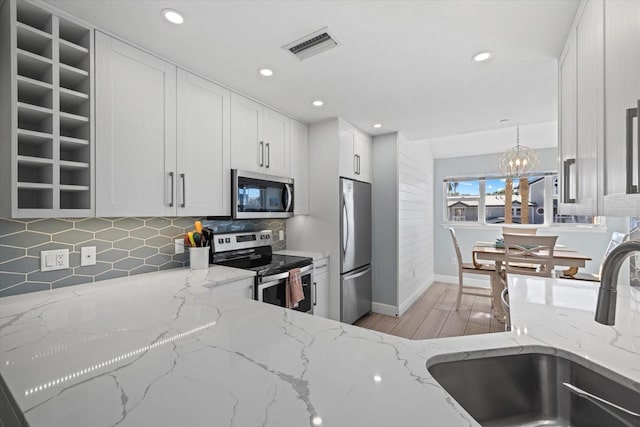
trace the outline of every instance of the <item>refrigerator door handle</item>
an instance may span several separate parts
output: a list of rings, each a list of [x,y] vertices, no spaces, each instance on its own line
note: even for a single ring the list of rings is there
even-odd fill
[[[344,280],[349,280],[357,278],[368,274],[372,269],[371,265],[365,269],[361,271],[354,273],[347,274],[343,276]]]
[[[634,160],[633,156],[634,152],[633,129],[633,124],[634,118],[638,118],[640,109],[640,99],[638,102],[638,108],[630,108],[626,110],[626,149],[627,153],[626,160],[626,194],[634,194],[639,192],[639,186],[633,184],[634,172]],[[638,148],[637,146],[638,154],[638,166],[640,169],[640,126],[638,126]],[[639,175],[640,177],[640,170]]]
[[[349,228],[348,213],[346,205],[346,200],[343,200],[343,227],[345,231],[344,235],[343,236],[343,244],[342,242],[343,250],[343,256],[346,256],[347,248],[348,244]]]

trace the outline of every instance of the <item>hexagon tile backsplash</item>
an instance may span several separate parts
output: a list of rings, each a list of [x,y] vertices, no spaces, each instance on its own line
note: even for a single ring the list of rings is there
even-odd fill
[[[182,237],[184,233],[193,230],[195,220],[199,219],[217,233],[237,231],[248,231],[268,229],[274,230],[274,250],[285,249],[285,241],[278,238],[278,230],[286,231],[286,220],[238,221],[212,221],[201,218],[178,217],[126,218],[45,219],[17,220],[0,218],[0,297],[55,288],[180,267],[188,266],[188,254],[174,254],[174,239]],[[40,273],[40,250],[69,249],[69,269]],[[80,248],[87,246],[96,246],[97,264],[90,266],[80,267]]]

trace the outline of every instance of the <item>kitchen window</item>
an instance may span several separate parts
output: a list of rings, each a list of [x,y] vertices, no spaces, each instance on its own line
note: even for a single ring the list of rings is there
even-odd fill
[[[539,172],[523,178],[511,178],[511,200],[506,199],[508,182],[507,177],[501,176],[466,177],[446,177],[443,182],[443,196],[444,216],[446,222],[476,224],[503,224],[507,223],[518,224],[561,225],[578,224],[602,225],[599,217],[570,215],[563,215],[558,212],[558,203],[559,197],[557,172]],[[505,218],[505,209],[510,205],[511,219]],[[524,206],[523,194],[527,195],[526,200],[526,210]],[[523,214],[528,218],[523,222]]]

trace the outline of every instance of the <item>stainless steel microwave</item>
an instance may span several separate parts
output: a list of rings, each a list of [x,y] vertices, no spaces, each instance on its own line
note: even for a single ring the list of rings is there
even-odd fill
[[[279,177],[252,172],[232,169],[232,218],[238,219],[283,218],[293,217],[294,209],[294,180],[290,178]]]

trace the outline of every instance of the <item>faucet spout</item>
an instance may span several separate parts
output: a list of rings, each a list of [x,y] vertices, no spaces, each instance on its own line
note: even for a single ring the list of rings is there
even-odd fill
[[[606,325],[614,325],[615,321],[617,293],[617,280],[622,263],[634,252],[640,252],[640,241],[636,240],[630,240],[622,243],[610,252],[603,265],[601,277],[601,282],[598,297],[595,315],[595,320],[599,323]]]

